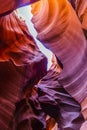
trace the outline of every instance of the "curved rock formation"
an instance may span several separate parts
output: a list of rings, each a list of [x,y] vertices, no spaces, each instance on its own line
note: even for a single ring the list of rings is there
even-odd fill
[[[87,40],[87,0],[76,0],[76,11],[79,18],[81,22],[84,33],[86,37]]]
[[[84,121],[84,120],[81,114],[80,105],[71,97],[73,96],[71,96],[67,93],[63,87],[58,81],[58,75],[59,75],[61,71],[60,69],[60,65],[59,67],[56,61],[55,64],[54,62],[50,69],[47,73],[47,75],[43,77],[40,81],[38,85],[38,90],[39,102],[40,102],[42,107],[45,112],[46,113],[55,119],[56,120],[54,121],[55,120],[53,120],[48,128],[50,127],[51,128],[47,130],[50,130],[53,125],[55,125],[55,122],[56,121],[58,123],[58,125],[56,129],[61,130],[79,130],[80,128],[80,127]],[[59,129],[58,127],[59,125]]]
[[[7,1],[1,0],[0,3],[0,16],[6,15],[7,14],[11,12],[17,8],[25,5],[33,3],[39,0],[12,0],[14,1],[10,0],[5,0]]]
[[[76,11],[79,17],[81,22],[82,22],[82,26],[85,30],[85,27],[87,30],[87,23],[86,25],[87,21],[86,23],[87,19],[86,16],[87,18],[87,0],[76,0]]]
[[[1,0],[0,15],[0,33],[0,50],[0,87],[0,129],[3,130],[34,130],[39,129],[37,130],[42,130],[46,129],[46,125],[45,120],[46,116],[41,107],[40,106],[39,102],[40,101],[44,111],[54,118],[58,122],[61,129],[72,128],[77,130],[80,126],[83,121],[83,119],[80,113],[80,106],[74,99],[80,103],[87,95],[86,89],[87,83],[86,84],[87,70],[87,59],[86,61],[87,54],[87,50],[86,41],[82,30],[81,25],[74,11],[70,5],[67,0],[42,0],[36,3],[32,8],[32,12],[34,16],[32,20],[38,32],[38,39],[43,42],[44,45],[55,53],[58,59],[59,57],[61,68],[63,64],[63,69],[60,74],[60,67],[59,69],[53,66],[48,72],[48,73],[39,83],[38,87],[39,87],[39,101],[38,101],[37,90],[32,89],[34,85],[38,83],[38,82],[46,73],[46,66],[47,62],[46,58],[38,49],[24,22],[25,21],[20,20],[17,16],[13,10],[24,5],[37,1],[38,0],[22,0],[18,1],[14,0],[14,1],[9,0],[5,1]],[[64,91],[64,95],[60,94]],[[72,117],[71,111],[74,113]],[[66,109],[67,114],[64,113]],[[53,127],[56,122],[51,126]],[[62,120],[64,124],[62,126]],[[74,124],[77,126],[74,128]],[[73,96],[73,100],[71,96]],[[69,110],[67,106],[69,106]],[[64,87],[66,90],[65,92]]]
[[[45,56],[40,52],[34,40],[30,34],[24,21],[18,18],[14,11],[11,14],[4,16],[0,18],[0,65],[0,129],[2,130],[21,130],[24,124],[25,127],[23,129],[29,130],[28,129],[27,125],[30,125],[26,123],[26,120],[29,124],[28,120],[28,116],[29,116],[27,112],[26,107],[30,109],[30,110],[34,108],[30,107],[27,107],[26,103],[26,99],[27,93],[32,93],[32,92],[31,88],[36,84],[37,84],[40,79],[46,74],[47,64],[47,60]],[[22,123],[23,123],[21,127],[21,122],[16,122],[16,124],[14,125],[15,116],[19,116],[21,114],[17,115],[15,113],[15,109],[19,111],[21,109],[23,109],[24,113],[27,113],[23,117],[21,116]],[[35,106],[37,111],[38,111],[38,114],[34,113],[34,110],[31,115],[40,115],[41,109],[39,106]],[[18,123],[20,123],[20,128],[18,125],[18,129],[15,126]],[[33,116],[32,118],[32,123],[35,123],[35,118],[33,122]],[[20,105],[14,106],[17,104],[21,104],[21,108],[20,109]],[[33,97],[32,100],[33,104],[34,102]],[[43,128],[43,126],[41,123],[41,128]],[[32,130],[35,130],[35,128],[33,129],[32,127]],[[38,118],[37,120],[36,122],[38,122]],[[39,129],[39,125],[37,128]],[[22,101],[23,99],[23,103]]]
[[[46,130],[46,115],[43,111],[38,100],[38,97],[37,90],[34,86],[31,91],[29,89],[27,92],[27,97],[20,101],[21,102],[16,103],[16,108],[14,116],[13,126],[12,126],[11,130]]]
[[[87,81],[86,83],[87,77],[87,59],[86,61],[87,53],[87,43],[84,35],[82,29],[81,25],[79,21],[75,12],[67,0],[42,0],[33,6],[32,7],[32,12],[34,16],[33,17],[32,21],[38,33],[38,34],[37,38],[41,41],[42,41],[44,45],[52,51],[59,59],[62,62],[63,66],[63,70],[59,76],[58,75],[58,80],[59,82],[66,90],[72,97],[80,103],[87,95],[87,90],[86,92],[87,86]]]

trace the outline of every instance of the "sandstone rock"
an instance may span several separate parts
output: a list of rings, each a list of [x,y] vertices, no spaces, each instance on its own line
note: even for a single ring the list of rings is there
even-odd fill
[[[76,14],[76,13],[68,1],[64,0],[54,0],[56,1],[50,0],[42,0],[39,2],[35,4],[37,5],[32,6],[32,12],[34,15],[32,21],[38,33],[38,34],[37,38],[48,48],[57,56],[63,65],[63,70],[59,76],[59,82],[66,90],[72,97],[80,103],[87,95],[86,88],[87,90],[86,74],[87,76],[87,60],[84,59],[87,57],[87,42],[83,33],[81,24]]]
[[[26,107],[30,110],[31,108],[26,106],[26,95],[28,92],[26,91],[32,92],[31,88],[36,84],[37,84],[40,79],[46,74],[47,64],[47,60],[45,56],[40,52],[33,38],[30,34],[25,23],[25,22],[18,18],[14,11],[11,14],[4,16],[0,18],[0,63],[0,129],[3,130],[13,130],[13,129],[18,130],[23,128],[19,126],[18,127],[17,129],[16,129],[14,125],[15,115],[15,109],[23,109],[24,112],[26,108]],[[16,107],[15,105],[18,103],[22,103],[21,108]],[[25,120],[22,125],[29,120],[27,120],[27,119],[29,115],[26,115]],[[26,125],[23,129],[30,130]],[[39,112],[38,116],[40,114]],[[17,115],[16,115],[17,117],[19,116]],[[38,123],[38,118],[37,121]]]

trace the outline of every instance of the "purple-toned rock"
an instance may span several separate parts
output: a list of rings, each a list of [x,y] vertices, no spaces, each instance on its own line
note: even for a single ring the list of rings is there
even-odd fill
[[[56,121],[53,120],[50,125],[46,127],[49,128],[50,128],[54,126],[55,126],[55,121],[57,122],[59,124],[56,126],[56,130],[79,130],[81,126],[84,121],[83,117],[82,116],[80,107],[79,103],[74,100],[71,95],[70,96],[68,92],[67,94],[67,92],[59,82],[60,68],[58,64],[53,64],[49,71],[48,71],[47,75],[44,76],[40,81],[38,85],[38,94],[39,98],[38,99],[44,112],[54,118],[55,120]],[[47,129],[49,130],[51,129]]]
[[[40,0],[42,1],[38,2],[32,6],[32,10],[33,16],[32,22],[33,22],[38,34],[37,38],[48,48],[57,56],[63,65],[63,70],[59,76],[59,81],[60,83],[72,97],[80,103],[81,103],[86,96],[87,98],[87,90],[86,92],[87,86],[87,62],[86,58],[87,56],[87,42],[84,35],[82,28],[82,26],[76,14],[76,13],[69,2],[66,0],[54,0],[56,1],[50,0]]]

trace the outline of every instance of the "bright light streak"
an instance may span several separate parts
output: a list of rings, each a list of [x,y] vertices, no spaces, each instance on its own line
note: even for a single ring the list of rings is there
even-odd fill
[[[37,34],[36,30],[35,30],[33,25],[31,21],[32,16],[31,11],[31,7],[30,6],[26,6],[24,7],[23,7],[19,9],[18,10],[19,14],[20,12],[19,16],[20,14],[24,19],[27,25],[30,32],[33,36],[37,44],[37,45],[42,53],[46,56],[48,60],[48,64],[47,69],[49,69],[52,63],[51,61],[52,59],[52,52],[47,49],[41,44],[39,40],[36,39]]]

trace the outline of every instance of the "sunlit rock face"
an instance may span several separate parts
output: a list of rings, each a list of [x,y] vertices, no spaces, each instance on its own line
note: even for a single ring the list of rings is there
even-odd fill
[[[75,9],[77,15],[82,25],[82,28],[84,32],[86,38],[87,40],[87,0],[69,0],[69,1],[74,9]]]
[[[79,102],[80,102],[87,96],[87,92],[85,92],[87,84],[86,80],[87,70],[87,60],[85,59],[87,56],[87,45],[85,37],[83,33],[81,25],[79,20],[77,16],[70,3],[66,0],[54,0],[56,1],[50,0],[40,0],[42,1],[38,2],[32,6],[32,10],[33,16],[32,22],[33,22],[38,34],[37,38],[41,41],[42,41],[44,45],[52,51],[62,63],[63,65],[63,70],[59,76],[58,77],[59,82],[69,93],[71,95]]]
[[[0,129],[3,130],[28,130],[30,126],[28,122],[32,120],[32,125],[36,122],[35,121],[39,123],[38,119],[39,120],[41,120],[37,115],[41,117],[45,116],[44,115],[37,100],[37,95],[32,96],[30,95],[29,97],[29,93],[33,93],[31,88],[36,84],[37,84],[40,79],[46,74],[47,64],[47,60],[45,56],[40,52],[33,38],[30,34],[25,23],[22,19],[19,19],[15,12],[13,12],[8,15],[4,16],[3,15],[0,19],[0,68]],[[39,127],[42,128],[45,126],[41,122],[41,125],[37,126],[38,130],[39,130]],[[32,119],[29,117],[28,119],[28,115],[30,115],[29,111],[33,111],[31,115]],[[33,109],[32,103],[35,103],[35,101],[37,105]],[[32,130],[36,129],[32,127],[31,125]],[[38,111],[38,114],[34,113]],[[34,100],[34,96],[36,97]],[[25,98],[27,97],[28,99]],[[30,106],[28,105],[31,104]],[[24,112],[25,114],[22,113]]]
[[[77,16],[78,14],[78,18],[79,18],[82,25],[82,28],[86,30],[87,30],[87,23],[86,25],[87,21],[87,0],[68,0],[71,4],[74,9],[75,9]]]
[[[76,11],[79,18],[81,22],[84,33],[86,37],[87,40],[87,0],[76,0]]]
[[[87,0],[76,0],[76,10],[82,24],[82,27],[85,29],[87,29],[87,23],[86,25],[87,21]]]

